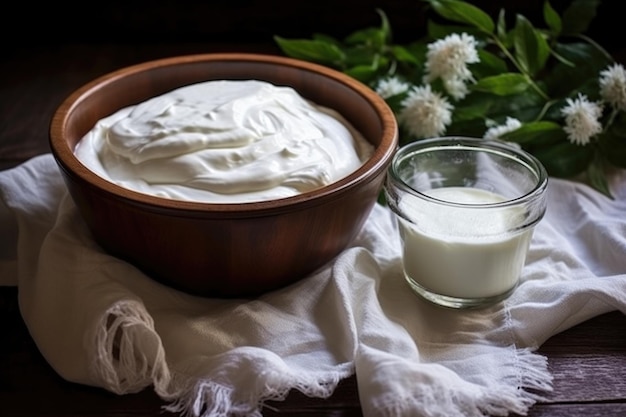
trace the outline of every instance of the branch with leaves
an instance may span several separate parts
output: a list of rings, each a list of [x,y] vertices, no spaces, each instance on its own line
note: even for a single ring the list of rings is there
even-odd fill
[[[316,34],[310,39],[290,39],[274,36],[278,46],[288,56],[322,64],[339,70],[368,85],[384,98],[396,114],[400,128],[401,144],[434,136],[449,135],[473,136],[514,142],[538,158],[544,165],[551,176],[584,180],[604,194],[611,196],[606,175],[611,169],[626,169],[626,70],[604,49],[585,34],[596,13],[599,1],[575,0],[559,15],[547,0],[543,6],[544,26],[538,27],[522,15],[508,16],[503,8],[496,19],[470,3],[458,0],[424,0],[432,14],[424,37],[408,44],[394,44],[389,20],[383,10],[378,10],[382,25],[357,31],[341,40],[322,34]]]

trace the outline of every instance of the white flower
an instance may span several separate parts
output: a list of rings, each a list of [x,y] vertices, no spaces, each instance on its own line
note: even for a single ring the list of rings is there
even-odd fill
[[[466,82],[474,80],[470,71],[467,67],[467,64],[479,62],[479,57],[476,48],[476,41],[474,37],[465,33],[459,35],[455,33],[447,36],[428,45],[427,60],[425,66],[425,73],[424,82],[429,83],[438,78],[442,79],[444,86],[450,95],[457,99],[462,99],[467,93]]]
[[[519,128],[522,124],[517,118],[507,117],[505,123],[501,125],[492,126],[488,128],[483,137],[488,140],[493,140],[500,139],[502,135],[515,130]]]
[[[594,135],[599,134],[602,130],[602,126],[599,119],[602,114],[602,106],[594,102],[590,102],[585,95],[579,93],[576,99],[567,98],[567,105],[561,111],[565,118],[565,123],[564,130],[567,134],[570,142],[580,145],[586,145]]]
[[[406,92],[410,88],[409,84],[402,81],[396,76],[380,79],[375,89],[376,93],[385,99]]]
[[[402,108],[398,120],[408,129],[411,134],[419,138],[424,138],[442,135],[446,131],[446,126],[451,123],[453,107],[446,99],[439,94],[432,91],[430,85],[426,85],[421,87],[415,86],[409,91],[408,96],[401,102]]]
[[[608,102],[616,108],[623,111],[626,111],[626,72],[624,68],[621,64],[615,64],[600,73],[599,83],[601,96]]]
[[[459,100],[463,99],[467,94],[469,90],[465,82],[457,78],[449,79],[443,80],[444,88],[454,99]]]

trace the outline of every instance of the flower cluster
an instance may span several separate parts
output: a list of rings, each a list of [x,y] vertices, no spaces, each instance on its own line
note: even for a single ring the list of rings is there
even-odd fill
[[[445,135],[447,126],[451,123],[454,106],[445,97],[431,90],[430,83],[438,78],[442,79],[444,89],[454,100],[462,100],[468,93],[467,82],[475,82],[467,64],[479,62],[475,38],[465,33],[459,35],[455,33],[428,45],[428,51],[425,68],[424,86],[410,88],[410,84],[400,81],[396,75],[379,79],[375,88],[376,92],[384,98],[388,98],[408,92],[407,96],[401,103],[399,122],[404,124],[410,134],[417,138],[422,138]],[[622,64],[613,64],[599,74],[600,94],[604,102],[590,102],[587,96],[580,92],[576,98],[566,98],[566,103],[561,110],[564,120],[564,129],[570,142],[582,146],[589,144],[603,129],[601,119],[605,102],[620,111],[626,111],[626,71]],[[505,134],[521,128],[522,124],[517,118],[507,117],[505,124],[497,126],[489,126],[490,120],[486,121],[486,130],[483,137],[490,140],[500,139]]]
[[[567,134],[569,140],[573,143],[579,145],[585,145],[589,143],[593,137],[601,133],[602,127],[600,120],[602,113],[602,105],[594,102],[590,102],[586,96],[580,93],[576,99],[567,98],[567,105],[561,111],[565,118],[565,123],[564,130]]]
[[[407,96],[402,102],[402,108],[398,117],[398,121],[404,125],[414,135],[420,137],[431,137],[441,135],[445,132],[446,126],[451,123],[453,106],[441,94],[432,91],[431,86],[427,84],[423,86],[414,86],[409,92]]]
[[[429,83],[439,79],[443,80],[443,85],[445,89],[453,98],[458,100],[464,98],[468,92],[467,83],[474,81],[473,75],[468,68],[468,64],[475,63],[480,61],[476,48],[477,42],[475,38],[465,33],[460,34],[454,33],[428,45],[428,51],[426,57],[424,82]]]
[[[503,9],[496,20],[476,6],[461,0],[423,0],[437,19],[429,22],[427,35],[407,45],[393,44],[389,20],[382,10],[378,10],[382,23],[379,28],[367,28],[352,34],[342,41],[318,34],[312,39],[287,39],[275,36],[278,46],[289,56],[320,63],[336,68],[371,86],[394,110],[399,124],[402,143],[435,136],[450,135],[472,136],[514,142],[540,159],[550,174],[557,177],[582,179],[610,197],[606,173],[611,167],[626,168],[626,69],[584,33],[601,2],[575,0],[559,15],[546,0],[543,9],[545,27],[538,28],[522,15],[516,15],[512,25]]]

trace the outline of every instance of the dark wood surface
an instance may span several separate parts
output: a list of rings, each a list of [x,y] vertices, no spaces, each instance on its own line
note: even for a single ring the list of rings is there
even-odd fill
[[[10,45],[0,59],[0,170],[13,167],[36,155],[48,152],[48,126],[56,107],[76,88],[96,77],[121,67],[151,59],[183,54],[225,51],[267,52],[278,53],[274,45],[266,39],[261,42],[242,43],[171,41],[164,40],[136,43],[77,42],[74,38],[61,42],[46,42],[35,45]],[[149,389],[137,394],[118,396],[97,388],[82,386],[65,381],[54,372],[41,356],[20,316],[17,300],[18,288],[0,286],[0,416],[90,416],[94,417],[149,416],[168,416],[161,409],[163,402]],[[529,417],[626,416],[626,316],[616,311],[590,320],[551,338],[538,351],[548,357],[550,369],[554,376],[554,391],[530,410]],[[332,397],[325,400],[309,398],[295,391],[283,402],[268,403],[264,416],[361,416],[355,378],[350,378],[342,382]]]

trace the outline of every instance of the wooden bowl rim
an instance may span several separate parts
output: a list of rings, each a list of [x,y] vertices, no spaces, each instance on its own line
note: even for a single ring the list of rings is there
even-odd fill
[[[290,211],[298,206],[308,206],[321,204],[329,199],[333,199],[348,191],[359,184],[377,176],[380,171],[386,169],[398,145],[398,129],[396,120],[392,110],[378,94],[361,82],[334,69],[306,61],[276,55],[252,53],[208,53],[202,54],[183,55],[153,60],[121,68],[103,75],[85,84],[73,92],[60,104],[53,116],[49,130],[51,150],[58,164],[69,173],[109,194],[113,198],[125,200],[130,203],[168,211],[175,210],[203,213],[207,212],[237,214],[247,216],[259,215],[279,211]],[[80,162],[64,139],[67,128],[67,119],[83,100],[94,92],[123,77],[164,67],[211,61],[243,61],[264,63],[290,67],[316,73],[340,82],[359,94],[375,111],[379,117],[383,129],[381,141],[370,158],[359,168],[347,176],[326,186],[293,196],[280,199],[237,203],[215,203],[169,199],[138,192],[115,184],[99,176]]]

